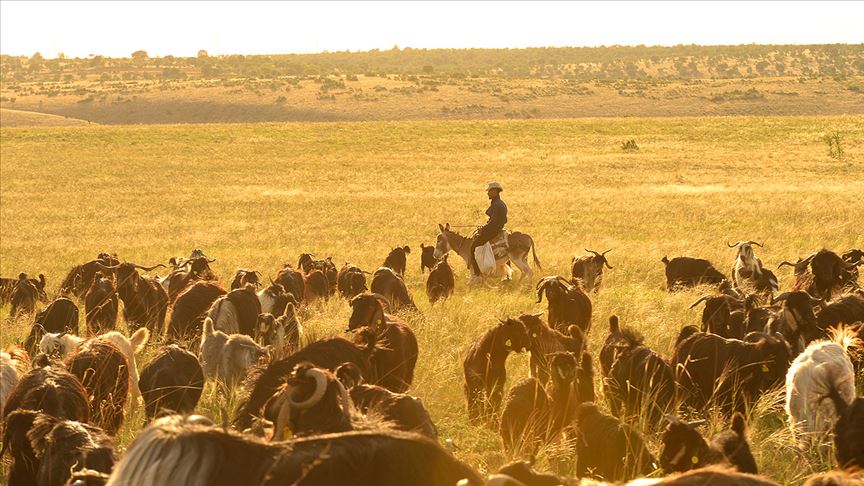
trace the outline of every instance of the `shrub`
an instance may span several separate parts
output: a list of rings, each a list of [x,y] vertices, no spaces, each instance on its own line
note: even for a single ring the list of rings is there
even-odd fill
[[[622,143],[621,146],[622,150],[626,152],[635,152],[639,150],[639,148],[637,144],[633,138]]]
[[[834,131],[823,136],[822,139],[828,146],[828,155],[835,160],[842,161],[845,154],[843,147],[843,136],[839,131],[835,130]]]

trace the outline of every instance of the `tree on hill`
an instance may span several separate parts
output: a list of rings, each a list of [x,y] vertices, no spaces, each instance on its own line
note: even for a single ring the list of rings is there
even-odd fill
[[[131,58],[134,59],[147,59],[148,55],[146,51],[142,50],[137,50],[131,54]]]

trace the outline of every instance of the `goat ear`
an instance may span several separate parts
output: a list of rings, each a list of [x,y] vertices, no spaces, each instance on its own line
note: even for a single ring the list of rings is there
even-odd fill
[[[406,244],[403,248],[403,249],[406,254],[410,254],[411,252],[410,247],[407,245]]]

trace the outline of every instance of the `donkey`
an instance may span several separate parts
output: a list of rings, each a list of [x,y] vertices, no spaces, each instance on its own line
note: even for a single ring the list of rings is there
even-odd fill
[[[503,277],[507,280],[511,280],[513,271],[508,262],[514,263],[521,273],[519,283],[527,277],[529,282],[533,282],[533,272],[527,260],[529,250],[533,256],[533,263],[539,269],[543,269],[536,255],[536,248],[532,236],[519,232],[511,232],[507,234],[508,249],[507,254],[501,257],[496,257],[496,269],[492,276]],[[465,261],[470,270],[470,251],[472,238],[464,236],[450,229],[450,224],[446,223],[445,225],[438,224],[440,232],[437,238],[434,255],[437,260],[452,249]]]

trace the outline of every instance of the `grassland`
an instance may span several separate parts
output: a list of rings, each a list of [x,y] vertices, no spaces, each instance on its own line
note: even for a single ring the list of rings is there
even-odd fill
[[[303,250],[374,269],[392,246],[434,241],[437,223],[478,224],[484,220],[486,182],[500,180],[510,211],[510,228],[532,233],[546,274],[566,274],[570,257],[584,248],[613,249],[604,288],[594,300],[594,325],[589,344],[595,354],[606,335],[606,318],[613,313],[645,334],[647,344],[667,355],[680,326],[698,321],[699,313],[686,307],[701,294],[697,291],[669,295],[663,288],[662,255],[700,255],[727,269],[734,258],[725,241],[751,238],[766,242],[759,255],[769,267],[821,247],[840,249],[864,246],[861,212],[864,187],[864,117],[734,117],[611,119],[564,121],[478,121],[27,128],[2,129],[0,151],[0,274],[46,273],[51,291],[70,267],[108,249],[131,261],[149,265],[200,247],[217,259],[213,269],[226,280],[241,265],[272,275],[283,262],[294,262]],[[418,335],[421,353],[412,392],[424,399],[444,438],[453,438],[459,457],[487,472],[506,462],[497,433],[467,424],[462,390],[461,357],[471,341],[504,316],[543,309],[529,283],[523,290],[467,289],[465,269],[460,265],[456,296],[441,305],[430,306],[424,296],[417,254],[411,253],[407,278],[420,312],[403,316]],[[786,484],[797,484],[810,473],[831,467],[830,459],[797,454],[786,428],[777,394],[766,396],[748,417],[757,461],[763,473]],[[311,337],[341,333],[349,313],[345,301],[334,300],[308,309],[304,325]],[[551,446],[539,454],[540,465],[571,473],[573,458]],[[820,136],[835,129],[845,135],[846,161],[831,160]],[[198,411],[219,419],[232,405],[208,387]],[[2,347],[25,337],[30,320],[2,320]],[[527,375],[527,355],[516,356],[508,361],[510,383]],[[127,445],[143,421],[138,412],[127,419],[118,443]],[[641,149],[631,154],[621,151],[621,141],[635,139]],[[722,426],[712,416],[704,432],[714,432]],[[780,270],[781,286],[789,286],[790,273]],[[649,444],[657,453],[657,436]]]

